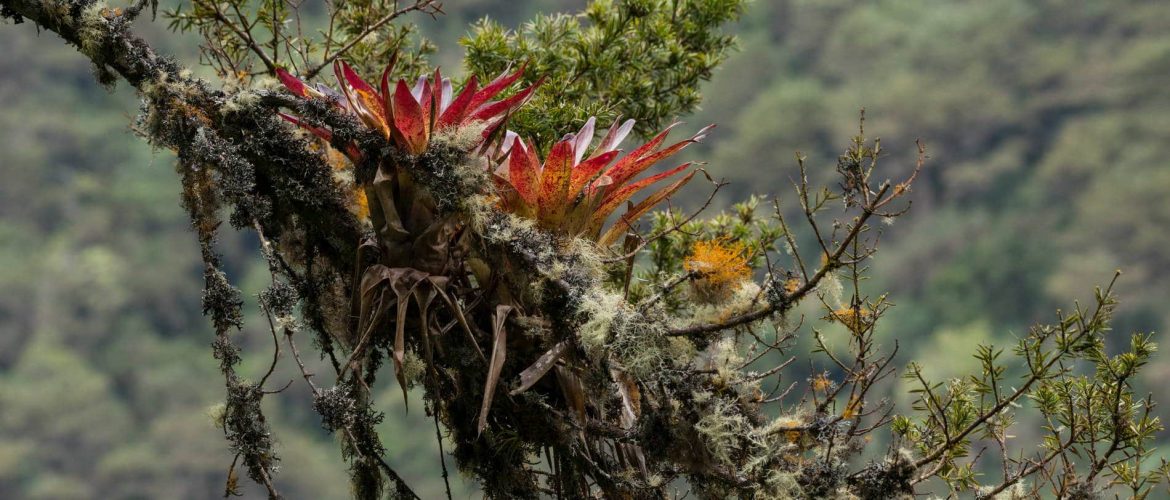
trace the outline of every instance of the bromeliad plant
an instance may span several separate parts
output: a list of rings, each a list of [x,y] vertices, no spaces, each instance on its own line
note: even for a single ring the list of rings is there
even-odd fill
[[[487,360],[474,336],[479,312],[464,308],[476,288],[467,276],[466,256],[471,250],[462,219],[451,212],[451,205],[457,205],[477,188],[475,177],[486,179],[486,174],[466,171],[477,151],[487,150],[496,131],[502,131],[509,113],[526,101],[541,81],[495,101],[524,75],[524,65],[514,72],[502,74],[481,89],[474,74],[456,95],[451,82],[436,70],[433,76],[422,75],[411,87],[403,78],[392,84],[390,76],[394,68],[393,58],[382,73],[380,91],[365,81],[344,60],[333,63],[340,93],[321,85],[311,85],[280,69],[276,75],[293,94],[303,98],[325,100],[385,140],[385,145],[363,148],[355,139],[338,143],[332,130],[307,119],[280,115],[343,151],[355,165],[374,165],[373,178],[359,185],[366,193],[374,234],[360,245],[351,306],[355,319],[344,342],[352,350],[343,374],[369,382],[384,352],[394,363],[396,377],[405,394],[410,378],[405,370],[407,352],[425,354],[427,369],[425,384],[434,391],[459,391],[459,384],[438,378],[436,356],[442,356],[441,332],[447,319],[456,321],[467,336],[466,353]],[[471,187],[442,199],[420,183],[441,175],[464,177],[463,181],[449,178],[447,182]],[[507,310],[492,310],[480,324],[491,324],[495,336],[501,333]],[[480,420],[486,417],[491,401],[490,393],[485,395]],[[441,320],[436,301],[446,307]],[[406,332],[419,332],[408,340]],[[418,316],[409,315],[412,304]],[[481,275],[480,282],[491,278]]]
[[[396,61],[396,55],[383,71],[379,91],[364,80],[344,61],[336,61],[333,68],[341,93],[322,85],[310,85],[281,68],[276,70],[279,80],[293,93],[301,97],[331,100],[340,108],[357,117],[367,127],[377,132],[411,155],[423,154],[435,133],[480,123],[484,128],[481,137],[485,140],[504,123],[508,114],[528,99],[541,82],[527,87],[507,98],[496,101],[492,100],[523,76],[525,69],[523,65],[515,72],[502,74],[483,88],[479,87],[477,77],[473,75],[458,94],[454,95],[452,82],[437,69],[432,77],[420,76],[412,86],[400,78],[391,90],[391,76]],[[332,141],[332,132],[283,113],[284,118],[306,129],[327,141]],[[361,153],[356,144],[346,144],[342,148],[356,164],[361,161]]]
[[[482,432],[487,440],[514,431],[536,441],[559,430],[527,422],[523,431],[514,411],[501,414],[494,396],[501,384],[507,358],[539,359],[521,373],[513,398],[529,391],[558,400],[562,412],[604,412],[597,389],[572,373],[587,370],[570,350],[571,339],[508,339],[508,330],[523,324],[529,336],[550,320],[541,312],[549,295],[532,291],[547,277],[533,267],[565,270],[556,279],[584,289],[574,293],[597,294],[597,267],[584,256],[560,256],[548,251],[567,238],[589,240],[595,254],[633,227],[638,218],[686,185],[696,174],[689,161],[659,174],[638,178],[650,168],[704,138],[711,126],[682,141],[666,145],[667,136],[676,123],[624,156],[618,147],[634,128],[635,120],[615,121],[594,148],[596,118],[590,118],[581,129],[554,143],[543,163],[534,145],[505,129],[508,114],[526,101],[541,81],[501,100],[491,101],[521,78],[524,69],[500,76],[481,90],[473,76],[457,96],[440,74],[419,78],[412,88],[400,79],[392,92],[389,76],[393,63],[383,72],[380,92],[365,82],[344,61],[334,64],[341,92],[308,84],[282,71],[277,74],[291,92],[302,98],[326,100],[381,137],[387,146],[360,145],[357,141],[338,142],[333,131],[308,119],[281,115],[345,152],[355,165],[377,165],[371,181],[365,183],[374,235],[360,246],[351,309],[354,320],[344,343],[351,352],[340,376],[355,388],[371,383],[380,358],[389,357],[401,388],[420,382],[430,394],[473,393],[481,396],[432,403],[432,411],[452,429],[458,444],[475,448]],[[638,383],[616,365],[610,374],[623,390],[623,417],[613,424],[629,429],[639,413]],[[468,230],[467,205],[473,197],[486,201],[495,235]],[[605,222],[618,208],[655,183],[674,177],[678,178],[632,205],[610,230],[602,232]],[[637,445],[618,445],[625,460],[644,463],[643,451]],[[477,359],[486,364],[486,371],[463,370],[454,378],[449,367]],[[420,357],[425,368],[422,375],[406,373],[408,352]],[[536,245],[526,250],[498,252],[520,240]],[[592,447],[583,437],[568,447]],[[566,447],[562,460],[578,460]],[[467,421],[475,421],[473,437],[468,431]],[[555,385],[543,376],[555,371]],[[460,335],[445,334],[454,327],[462,331]],[[353,399],[369,397],[359,389]]]
[[[532,143],[510,133],[505,139],[506,160],[496,169],[496,182],[505,210],[536,220],[541,228],[573,237],[582,237],[596,241],[603,247],[610,245],[639,218],[688,183],[698,171],[692,170],[674,182],[653,193],[629,209],[616,224],[602,235],[601,229],[614,211],[644,189],[658,182],[684,172],[692,163],[687,162],[661,173],[635,181],[636,177],[657,163],[677,153],[689,145],[701,141],[715,125],[705,127],[692,137],[666,147],[661,147],[674,124],[614,163],[621,151],[616,149],[634,127],[634,120],[615,121],[599,144],[586,157],[594,138],[595,117],[591,117],[576,134],[568,134],[554,144],[542,163]]]
[[[364,151],[354,139],[335,144],[333,130],[286,113],[281,116],[339,148],[356,165],[372,160],[377,169],[372,180],[363,186],[369,203],[371,221],[382,245],[381,252],[383,263],[391,268],[413,268],[441,275],[448,270],[448,256],[458,224],[438,214],[435,200],[426,189],[419,189],[411,170],[425,163],[432,167],[453,162],[422,162],[418,157],[427,152],[460,156],[484,147],[496,131],[501,131],[509,113],[525,102],[540,85],[540,80],[506,98],[494,100],[524,76],[524,66],[511,73],[505,72],[481,88],[474,74],[456,95],[451,81],[436,70],[433,76],[421,75],[411,87],[404,78],[392,84],[391,77],[397,56],[383,70],[379,91],[365,81],[344,60],[333,63],[340,93],[322,85],[310,85],[280,68],[276,75],[293,94],[305,98],[327,100],[380,136],[406,156]],[[443,148],[430,147],[439,135],[445,138]]]

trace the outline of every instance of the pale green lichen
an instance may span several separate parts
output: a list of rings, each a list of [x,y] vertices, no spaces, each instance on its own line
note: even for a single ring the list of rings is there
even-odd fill
[[[716,462],[730,466],[735,464],[733,455],[740,453],[744,447],[743,439],[751,433],[752,425],[745,416],[737,410],[733,402],[716,398],[705,392],[698,392],[693,395],[696,402],[709,404],[701,418],[695,423],[694,428],[702,438],[706,451]]]
[[[857,472],[853,473],[849,481],[852,493],[861,498],[897,498],[902,499],[913,498],[913,490],[910,482],[918,475],[918,471],[914,464],[914,454],[905,448],[900,448],[888,455],[880,462],[872,462],[867,466]],[[1030,494],[1020,498],[1031,498]],[[1017,497],[1007,496],[1005,500]]]
[[[626,305],[624,299],[620,294],[599,289],[594,289],[585,299],[582,304],[582,312],[589,318],[579,327],[578,336],[582,347],[591,358],[598,360],[604,357],[610,334],[615,319]]]
[[[403,376],[407,383],[408,388],[412,387],[416,384],[421,383],[426,367],[426,363],[412,350],[407,350],[404,355],[402,366],[401,368]]]
[[[183,105],[175,100],[188,96],[197,94],[201,91],[192,81],[184,78],[174,79],[167,73],[160,71],[155,77],[144,82],[138,87],[145,103],[144,111],[139,120],[145,130],[150,141],[157,145],[166,145],[171,134],[169,121],[174,119],[177,111],[174,105]]]
[[[698,351],[694,343],[685,337],[672,336],[667,338],[667,345],[666,349],[667,355],[671,358],[687,364],[697,356]]]
[[[209,419],[216,429],[223,429],[225,424],[226,410],[226,404],[221,402],[210,406],[205,410],[205,414]]]
[[[629,305],[623,305],[613,317],[609,345],[610,361],[620,366],[633,376],[641,380],[648,380],[658,378],[678,368],[682,363],[689,362],[689,359],[677,359],[672,354],[675,350],[663,322],[634,311]]]
[[[766,473],[764,487],[753,497],[759,499],[789,499],[802,498],[805,496],[801,487],[797,479],[797,474],[784,471],[778,468],[773,468]]]
[[[744,462],[743,469],[748,474],[767,478],[765,485],[765,491],[777,492],[786,491],[799,491],[794,474],[782,471],[776,467],[778,458],[786,456],[795,456],[799,451],[799,435],[794,435],[790,432],[777,432],[777,428],[769,426],[762,428],[755,428],[744,436],[748,452],[748,456]],[[775,420],[790,428],[797,426],[803,421],[796,417],[782,417]]]
[[[807,422],[808,418],[807,414],[798,413],[781,416],[776,418],[758,431],[764,435],[772,435],[781,434],[787,429],[803,426]]]
[[[469,198],[467,202],[468,220],[472,229],[489,243],[500,244],[523,243],[523,239],[539,231],[533,220],[502,212],[496,207],[494,198],[486,195],[477,195]],[[550,252],[546,247],[543,251]],[[531,250],[541,250],[536,247]]]
[[[77,33],[79,40],[79,46],[82,52],[92,59],[100,59],[100,52],[105,43],[106,33],[108,32],[110,7],[106,2],[99,0],[86,6],[81,13]]]
[[[668,336],[665,323],[641,313],[629,305],[623,296],[597,285],[589,288],[580,304],[580,313],[585,316],[585,320],[578,329],[578,339],[586,354],[598,361],[603,359],[618,366],[636,378],[645,379],[661,376],[663,369],[676,368],[689,363],[695,356],[695,345],[684,338]]]
[[[830,303],[840,306],[842,302],[843,285],[837,273],[831,272],[825,275],[817,286],[816,290],[831,299]]]
[[[841,487],[835,492],[834,496],[834,500],[860,500],[861,498],[846,487]]]
[[[665,485],[665,479],[661,475],[657,474],[651,474],[645,478],[646,484],[653,488],[659,488]]]
[[[702,390],[697,390],[692,393],[692,400],[696,403],[702,404],[710,401],[713,395],[710,391]]]
[[[1001,492],[992,496],[988,496],[993,487],[989,486],[978,489],[976,493],[977,498],[993,500],[1021,500],[1033,498],[1025,481],[1020,481]]]
[[[47,24],[51,25],[55,24],[67,26],[71,26],[73,22],[70,5],[68,2],[63,2],[46,0],[42,3],[46,18]]]
[[[556,259],[547,274],[551,279],[561,279],[573,274],[600,277],[603,270],[603,258],[597,246],[594,242],[580,238],[573,238],[565,240],[560,240],[556,242],[562,246],[561,255],[572,259]]]
[[[254,109],[260,104],[260,94],[251,90],[242,89],[232,92],[229,87],[230,96],[219,109],[221,115],[227,115],[237,113],[244,113]]]
[[[495,197],[487,194],[477,194],[470,197],[466,202],[464,208],[466,219],[473,231],[484,236],[488,236],[487,231],[493,212],[495,212]]]
[[[438,131],[431,136],[431,141],[432,145],[447,146],[460,151],[469,151],[475,147],[482,139],[482,135],[487,123],[483,121],[478,121],[463,126],[455,127],[449,127]]]
[[[643,380],[660,376],[663,369],[688,364],[695,356],[695,346],[688,340],[668,336],[663,324],[637,311],[629,305],[620,293],[605,290],[599,285],[589,289],[581,305],[581,313],[587,318],[578,330],[578,337],[585,352],[595,360],[607,359],[635,377]]]
[[[679,327],[688,324],[697,324],[718,323],[740,314],[747,312],[757,307],[764,298],[761,294],[761,289],[759,285],[750,281],[745,281],[740,284],[723,300],[716,303],[699,303],[693,310],[692,316],[688,319],[676,320]]]
[[[407,156],[399,160],[413,162],[410,170],[412,179],[423,187],[433,200],[435,206],[440,213],[467,212],[473,197],[490,190],[490,178],[485,158],[478,156],[474,150],[478,147],[483,129],[481,122],[461,127],[453,127],[438,131],[430,137],[430,143],[424,152],[417,156]]]
[[[283,83],[276,78],[266,75],[261,75],[254,78],[251,82],[251,87],[257,90],[276,91],[286,89]]]
[[[725,338],[711,344],[706,350],[705,355],[709,368],[715,371],[712,381],[716,384],[722,386],[729,386],[739,381],[743,374],[738,370],[745,360],[734,339],[730,338]]]
[[[300,322],[293,314],[284,314],[282,315],[277,315],[273,317],[274,323],[276,329],[290,335],[300,330]]]

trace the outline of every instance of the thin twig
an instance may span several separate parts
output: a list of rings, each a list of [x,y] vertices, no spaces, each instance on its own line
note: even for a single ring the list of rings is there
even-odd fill
[[[304,78],[309,79],[314,77],[340,56],[344,54],[377,30],[399,17],[413,11],[424,11],[431,8],[430,12],[440,12],[442,4],[434,0],[417,0],[413,5],[395,10],[379,19],[367,27],[346,44],[333,53],[326,56],[322,62],[305,73]]]

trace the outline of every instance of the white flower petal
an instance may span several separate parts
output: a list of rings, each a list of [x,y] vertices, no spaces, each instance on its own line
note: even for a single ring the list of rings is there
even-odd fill
[[[448,77],[442,80],[442,89],[439,110],[440,116],[450,104],[452,100],[453,89],[451,81]]]
[[[419,77],[415,85],[411,91],[412,96],[421,103],[422,92],[427,80],[427,76],[424,75]]]
[[[635,123],[634,119],[628,119],[619,126],[617,120],[611,126],[602,142],[595,151],[593,157],[616,149],[632,130]]]
[[[586,150],[593,139],[594,135],[595,117],[590,117],[577,134],[574,146],[574,166],[580,164]]]

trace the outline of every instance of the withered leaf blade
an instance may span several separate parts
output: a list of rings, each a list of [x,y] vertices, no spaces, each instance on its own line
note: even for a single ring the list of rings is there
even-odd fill
[[[617,369],[611,368],[611,375],[616,383],[622,402],[622,412],[621,419],[622,427],[627,429],[632,428],[640,416],[641,411],[641,398],[639,388],[635,379],[627,373]]]
[[[404,400],[408,411],[408,402],[406,382],[403,367],[405,351],[405,328],[406,316],[412,292],[421,280],[425,278],[425,274],[413,269],[401,268],[391,268],[386,271],[389,276],[390,285],[396,296],[397,300],[394,346],[392,356],[395,363],[395,369],[396,377],[403,392]]]
[[[572,411],[579,424],[577,436],[587,457],[592,454],[591,450],[590,441],[586,438],[584,430],[587,421],[586,410],[586,398],[583,385],[579,377],[568,367],[556,365],[555,370],[556,377],[566,403]]]
[[[488,414],[506,357],[506,335],[505,322],[513,307],[504,303],[496,306],[493,325],[493,348],[485,384],[484,394],[478,421],[477,433],[481,434],[486,427]]]
[[[381,314],[385,309],[384,304],[378,305],[383,300],[377,300],[381,286],[387,279],[386,272],[387,268],[381,265],[376,264],[368,267],[362,276],[359,288],[358,313],[358,326],[355,338],[350,340],[356,345],[361,335]],[[382,310],[374,311],[376,306]],[[356,347],[354,344],[349,347]]]
[[[370,202],[370,217],[375,230],[382,241],[389,242],[402,242],[409,241],[410,235],[405,226],[396,206],[396,200],[394,190],[394,175],[385,173],[379,167],[371,186],[367,188],[367,198]]]
[[[381,274],[380,270],[371,271],[371,268],[376,266],[381,267],[379,264],[372,264],[365,268],[366,258],[375,255],[379,252],[378,245],[373,237],[367,237],[358,245],[356,263],[353,278],[353,282],[357,284],[352,291],[351,298],[351,313],[352,319],[361,319],[361,313],[360,307],[362,300],[362,294],[366,288],[367,279],[381,279]]]
[[[555,372],[559,384],[566,401],[582,425],[586,422],[585,396],[583,387],[579,378],[569,369],[561,366],[557,366]]]
[[[448,267],[451,261],[451,245],[460,229],[460,225],[457,219],[451,216],[446,216],[422,226],[423,221],[419,221],[418,227],[426,227],[416,235],[412,245],[412,266],[426,272],[437,275],[443,274],[449,271]],[[412,216],[419,218],[434,217],[430,212],[417,210],[412,212]]]
[[[461,306],[457,303],[444,291],[442,287],[435,284],[435,290],[440,298],[444,301],[455,317],[457,321],[465,332],[471,344],[475,349],[481,360],[487,363],[487,359],[475,338],[470,326],[467,321]],[[433,284],[438,277],[431,277]]]
[[[433,354],[429,329],[430,325],[430,305],[433,301],[436,295],[436,288],[433,282],[424,278],[418,282],[414,287],[412,291],[415,300],[419,310],[419,330],[424,348],[428,371],[433,367]]]
[[[566,351],[569,345],[567,341],[561,341],[546,352],[531,365],[520,374],[520,386],[516,389],[510,392],[511,395],[517,395],[529,389],[538,381],[544,377]]]
[[[622,403],[622,408],[620,417],[621,427],[628,430],[633,429],[641,415],[641,396],[639,387],[635,378],[629,374],[619,369],[611,368],[610,373],[618,389]],[[619,448],[629,464],[635,465],[644,477],[648,477],[649,473],[643,450],[640,446],[628,443],[618,443]]]

